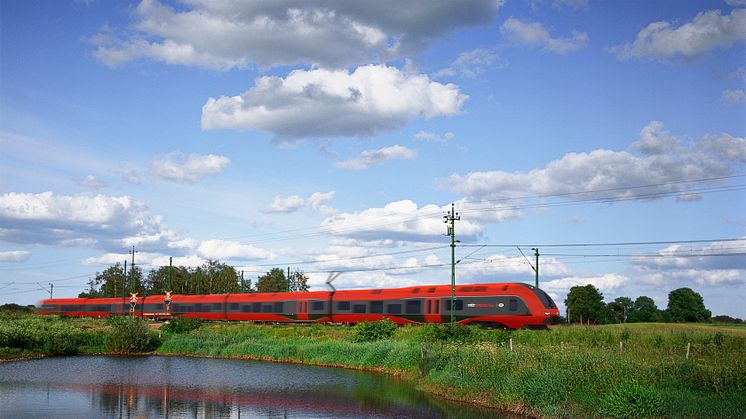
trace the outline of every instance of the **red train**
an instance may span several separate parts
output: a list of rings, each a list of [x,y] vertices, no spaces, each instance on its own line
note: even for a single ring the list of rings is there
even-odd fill
[[[451,319],[451,287],[447,285],[383,289],[272,293],[190,295],[172,295],[169,308],[165,303],[163,294],[136,298],[132,305],[134,315],[161,319],[173,316],[195,317],[207,320],[220,320],[274,322],[331,322],[354,323],[365,321],[375,321],[387,318],[399,324],[446,323]],[[456,321],[460,324],[475,324],[511,328],[542,328],[559,321],[559,310],[549,295],[540,289],[524,283],[494,283],[457,286],[454,308]],[[118,298],[43,299],[40,310],[44,314],[64,314],[70,316],[107,316],[130,313],[130,301]]]

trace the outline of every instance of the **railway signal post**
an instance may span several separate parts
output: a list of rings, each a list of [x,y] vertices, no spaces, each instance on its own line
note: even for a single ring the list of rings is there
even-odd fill
[[[451,324],[455,323],[455,263],[456,265],[455,256],[455,248],[457,241],[455,238],[455,221],[460,220],[460,216],[455,210],[455,205],[452,203],[451,211],[444,216],[444,221],[447,225],[447,233],[451,238],[451,257],[452,261],[451,266],[451,293],[450,316],[450,320]]]

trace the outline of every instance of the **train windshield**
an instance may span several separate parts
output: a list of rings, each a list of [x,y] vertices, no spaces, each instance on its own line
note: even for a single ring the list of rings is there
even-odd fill
[[[537,297],[541,301],[545,308],[552,309],[556,309],[557,307],[553,300],[547,293],[540,289],[534,286],[527,284],[520,284],[530,289]]]

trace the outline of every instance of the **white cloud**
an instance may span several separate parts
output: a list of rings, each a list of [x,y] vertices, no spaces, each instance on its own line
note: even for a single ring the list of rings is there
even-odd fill
[[[31,257],[31,252],[27,251],[2,251],[0,254],[0,262],[6,262],[19,263],[27,261]]]
[[[88,175],[84,178],[76,181],[79,185],[88,188],[95,189],[99,189],[107,187],[107,183],[101,180],[93,175]]]
[[[363,151],[357,158],[337,162],[334,164],[336,168],[359,170],[367,169],[371,166],[381,164],[387,161],[394,160],[408,160],[416,158],[417,152],[402,146],[395,145],[375,150],[369,150]]]
[[[442,134],[428,132],[421,130],[415,134],[414,138],[419,141],[432,142],[436,142],[445,143],[449,142],[455,138],[455,134],[449,131]]]
[[[334,212],[337,210],[325,204],[335,197],[335,191],[325,192],[326,193],[318,192],[314,192],[308,199],[308,205],[313,209],[317,211],[322,213],[329,214]]]
[[[706,246],[702,246],[693,244],[689,245],[676,244],[668,246],[651,254],[639,254],[631,257],[631,264],[647,271],[656,270],[689,271],[700,271],[711,270],[715,271],[746,270],[746,237],[739,240],[715,242]]]
[[[142,178],[140,174],[139,174],[137,170],[130,170],[126,171],[121,171],[117,172],[122,180],[130,184],[136,185],[140,185],[142,182]]]
[[[296,195],[286,197],[276,196],[273,202],[265,208],[261,209],[260,212],[267,213],[290,213],[295,212],[307,206],[315,211],[327,214],[335,213],[335,209],[325,204],[333,198],[335,194],[334,190],[326,193],[319,192],[315,192],[305,199],[303,197]]]
[[[573,9],[580,10],[588,9],[589,5],[587,0],[554,0],[552,3],[552,7],[557,8],[555,9],[569,8]]]
[[[90,40],[97,48],[95,54],[98,60],[112,67],[134,60],[144,58],[175,64],[221,70],[249,67],[255,64],[265,67],[283,65],[310,64],[337,68],[394,58],[420,50],[432,40],[457,28],[491,23],[503,0],[475,0],[456,2],[409,1],[404,5],[396,0],[380,0],[372,2],[324,1],[299,1],[269,2],[263,1],[219,2],[208,0],[188,0],[175,9],[154,0],[143,0],[134,10],[134,20],[127,34],[119,36],[108,26]]]
[[[185,157],[183,153],[177,152],[171,152],[160,158],[154,159],[151,164],[151,169],[154,174],[163,179],[177,182],[196,183],[208,174],[217,174],[230,164],[230,159],[224,156],[220,156],[211,154],[207,155],[203,155],[191,153]]]
[[[566,54],[583,48],[587,45],[589,38],[587,34],[583,32],[573,31],[571,37],[565,38],[553,38],[540,22],[526,23],[510,16],[503,24],[500,29],[502,34],[507,38],[514,42],[531,46],[542,46],[544,50],[554,53],[561,54]]]
[[[382,208],[370,208],[357,213],[342,213],[326,219],[321,223],[320,230],[325,233],[337,237],[345,237],[362,240],[395,240],[433,242],[442,241],[443,236],[446,232],[446,227],[442,218],[446,211],[450,211],[450,206],[442,207],[435,205],[427,205],[420,208],[413,202],[409,200],[404,200],[389,203]],[[470,239],[476,239],[482,231],[482,226],[470,220],[462,219],[457,225],[459,237],[465,240]]]
[[[518,281],[529,282],[533,283],[534,275],[532,268],[523,256],[507,256],[503,254],[493,254],[480,261],[465,261],[458,265],[459,272],[461,277],[468,281],[511,277]],[[565,264],[561,263],[553,257],[544,257],[541,261],[540,271],[543,277],[554,277],[562,275],[569,275],[570,271]]]
[[[541,282],[539,287],[554,296],[566,296],[570,289],[575,286],[584,286],[590,284],[594,286],[603,293],[613,292],[628,283],[629,278],[623,275],[617,274],[606,274],[599,276],[576,277],[576,276],[568,277]],[[565,300],[561,298],[558,302]]]
[[[55,195],[51,191],[37,194],[9,192],[0,196],[0,239],[13,243],[57,244],[75,246],[102,246],[106,248],[123,246],[122,241],[128,237],[159,237],[165,239],[174,235],[163,225],[160,217],[150,215],[145,205],[127,196],[115,196],[101,195],[91,196],[81,195],[75,196]],[[157,243],[151,240],[148,244],[161,246],[165,244],[161,241]]]
[[[234,241],[218,240],[206,240],[201,243],[198,248],[199,254],[208,259],[224,260],[237,259],[247,260],[262,259],[270,259],[274,257],[273,253],[265,249],[255,247],[255,246]]]
[[[493,49],[487,49],[479,48],[473,50],[460,53],[450,66],[440,70],[436,73],[436,77],[440,77],[459,76],[469,78],[474,78],[490,69],[498,57],[497,52]]]
[[[733,44],[746,39],[746,9],[735,9],[728,15],[722,15],[720,10],[714,10],[698,13],[693,20],[675,28],[671,23],[661,21],[652,23],[638,33],[634,42],[616,46],[609,49],[620,59],[651,57],[665,58],[677,56],[692,58],[701,56],[716,48],[728,48]]]
[[[722,92],[721,97],[721,101],[726,104],[731,105],[737,105],[742,104],[746,102],[746,94],[743,89],[727,89]]]
[[[407,74],[395,68],[384,65],[371,65],[357,68],[352,74],[342,70],[333,71],[324,69],[295,70],[285,78],[265,76],[256,80],[255,86],[240,96],[209,98],[202,109],[202,129],[226,129],[268,131],[281,139],[357,136],[368,136],[403,126],[412,119],[454,115],[459,113],[462,105],[469,97],[461,93],[456,85],[435,82],[425,75]]]
[[[297,195],[291,195],[293,196],[286,197],[276,196],[272,204],[265,208],[260,210],[261,212],[266,213],[291,213],[296,211],[305,206],[305,200],[301,197]]]
[[[641,155],[626,151],[596,150],[583,153],[569,153],[545,166],[525,173],[497,171],[473,172],[466,175],[455,174],[441,184],[455,192],[463,194],[469,201],[524,198],[528,195],[549,195],[568,194],[568,199],[611,198],[623,199],[644,194],[687,192],[692,188],[691,184],[681,183],[682,179],[705,179],[731,174],[730,162],[742,162],[746,154],[746,140],[725,134],[717,136],[707,136],[689,147],[682,145],[678,139],[664,130],[661,122],[653,121],[641,130],[640,139],[632,144],[632,149],[639,150]],[[655,187],[639,189],[640,185],[659,185]]]

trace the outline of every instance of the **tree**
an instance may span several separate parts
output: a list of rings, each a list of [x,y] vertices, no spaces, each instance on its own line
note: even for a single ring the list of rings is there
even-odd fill
[[[633,301],[627,297],[619,297],[606,305],[606,322],[611,323],[623,323],[627,321],[630,312],[633,306]]]
[[[658,314],[658,309],[653,299],[646,296],[640,296],[635,301],[629,313],[628,320],[630,322],[653,322],[660,321],[660,318]]]
[[[705,308],[702,296],[689,288],[681,288],[670,292],[669,297],[667,310],[671,317],[671,321],[676,322],[706,322],[710,320],[711,316],[711,312]]]
[[[304,272],[297,270],[290,274],[288,281],[288,291],[293,292],[305,292],[309,290],[309,286],[307,285],[308,277]]]
[[[206,286],[207,293],[217,294],[222,293],[236,293],[241,291],[239,280],[239,276],[234,267],[228,265],[215,260],[208,260],[201,268],[206,277],[206,281],[203,282]]]
[[[257,279],[257,292],[288,292],[288,282],[282,269],[278,268],[272,268],[271,270]]]
[[[142,271],[138,265],[134,270],[128,270],[125,278],[123,266],[117,262],[116,264],[106,269],[102,272],[97,272],[94,278],[89,280],[89,289],[79,295],[81,298],[90,297],[121,297],[132,292],[136,292],[142,295],[144,291]],[[126,290],[121,289],[125,286]]]
[[[149,294],[162,294],[166,291],[172,291],[177,294],[191,294],[196,292],[196,283],[191,283],[191,274],[188,268],[181,266],[171,268],[171,288],[168,290],[169,280],[169,266],[162,266],[155,270],[150,271],[146,280],[146,284]]]
[[[584,286],[575,286],[571,288],[565,301],[565,304],[568,309],[569,317],[570,322],[581,322],[590,320],[597,322],[602,317],[604,310],[603,294],[591,284]]]

